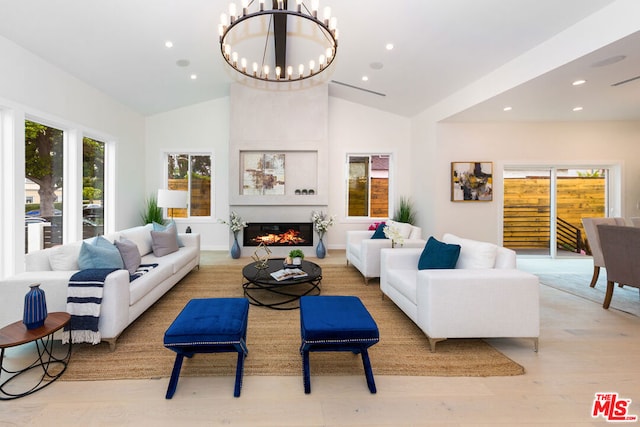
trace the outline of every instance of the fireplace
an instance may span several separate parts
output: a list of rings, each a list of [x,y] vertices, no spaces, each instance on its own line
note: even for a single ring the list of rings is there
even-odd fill
[[[270,246],[313,246],[313,223],[292,223],[249,223],[243,232],[243,246],[257,246],[261,243]]]

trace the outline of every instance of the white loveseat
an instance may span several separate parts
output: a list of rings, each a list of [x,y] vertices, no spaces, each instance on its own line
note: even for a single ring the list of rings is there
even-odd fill
[[[382,249],[387,248],[392,248],[392,241],[389,239],[371,239],[376,230],[353,230],[347,231],[346,248],[346,262],[358,269],[363,276],[366,285],[371,278],[376,278],[380,277],[380,254]],[[386,225],[397,227],[404,238],[404,243],[398,248],[422,248],[427,243],[422,238],[422,232],[421,228],[410,224],[387,221]]]
[[[135,227],[104,236],[109,241],[119,240],[121,236],[135,243],[141,255],[141,264],[157,264],[159,265],[130,283],[129,271],[125,269],[117,270],[108,275],[104,283],[102,303],[100,309],[99,330],[102,341],[107,341],[113,350],[119,334],[129,325],[195,267],[200,264],[200,234],[177,234],[183,245],[177,251],[157,258],[152,251],[151,231],[154,228],[150,225]],[[48,312],[67,311],[67,291],[69,279],[79,268],[77,262],[82,242],[75,242],[26,254],[26,271],[0,281],[0,328],[23,318],[24,295],[28,292],[30,284],[39,283],[45,292]]]
[[[441,242],[461,245],[460,254],[455,269],[432,269],[418,270],[418,263],[423,249],[407,249],[399,251],[394,249],[383,249],[381,255],[381,267],[380,288],[427,336],[431,351],[435,351],[435,343],[450,338],[492,338],[525,337],[534,339],[534,351],[538,350],[539,324],[539,282],[537,276],[516,269],[516,256],[514,251],[488,243],[460,238],[451,234],[445,234]]]

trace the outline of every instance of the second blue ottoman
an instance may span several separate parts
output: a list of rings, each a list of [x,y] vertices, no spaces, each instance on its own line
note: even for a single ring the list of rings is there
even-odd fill
[[[210,298],[208,299],[192,299],[186,305],[166,331],[164,337],[164,346],[177,353],[166,396],[167,399],[171,399],[176,389],[184,356],[191,357],[196,353],[238,352],[234,393],[234,397],[239,397],[242,383],[244,359],[248,353],[246,338],[249,304],[245,298]]]
[[[368,387],[371,393],[376,393],[376,388],[367,349],[379,341],[379,333],[376,323],[360,299],[354,296],[305,296],[300,299],[300,318],[302,343],[300,349],[303,359],[303,377],[305,393],[310,393],[310,378],[309,351],[349,351],[361,354]]]

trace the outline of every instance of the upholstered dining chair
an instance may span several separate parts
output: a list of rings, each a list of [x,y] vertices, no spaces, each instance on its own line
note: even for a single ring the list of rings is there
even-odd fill
[[[601,249],[597,226],[602,224],[611,225],[625,225],[626,223],[624,218],[620,217],[612,217],[608,218],[600,217],[594,217],[590,218],[582,218],[583,227],[584,227],[589,245],[592,254],[594,265],[593,276],[589,287],[594,287],[598,279],[601,266],[606,268]]]
[[[640,227],[636,227],[609,225],[599,225],[598,230],[607,276],[607,288],[603,305],[603,309],[608,309],[613,295],[614,287],[615,282],[622,285],[640,288],[640,249]]]

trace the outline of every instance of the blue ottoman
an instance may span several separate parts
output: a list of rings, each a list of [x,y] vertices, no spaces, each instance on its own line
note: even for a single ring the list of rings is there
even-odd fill
[[[310,380],[309,351],[350,351],[356,354],[361,354],[368,387],[371,393],[376,393],[376,388],[367,349],[379,341],[379,331],[374,320],[359,298],[352,296],[305,296],[300,298],[300,315],[302,343],[300,349],[303,359],[303,377],[305,393],[310,393]]]
[[[234,396],[239,398],[242,382],[244,359],[248,353],[246,338],[249,304],[245,298],[211,298],[209,299],[192,299],[186,305],[166,331],[164,337],[164,346],[177,353],[165,399],[171,399],[176,389],[184,356],[191,357],[196,353],[238,352]]]

